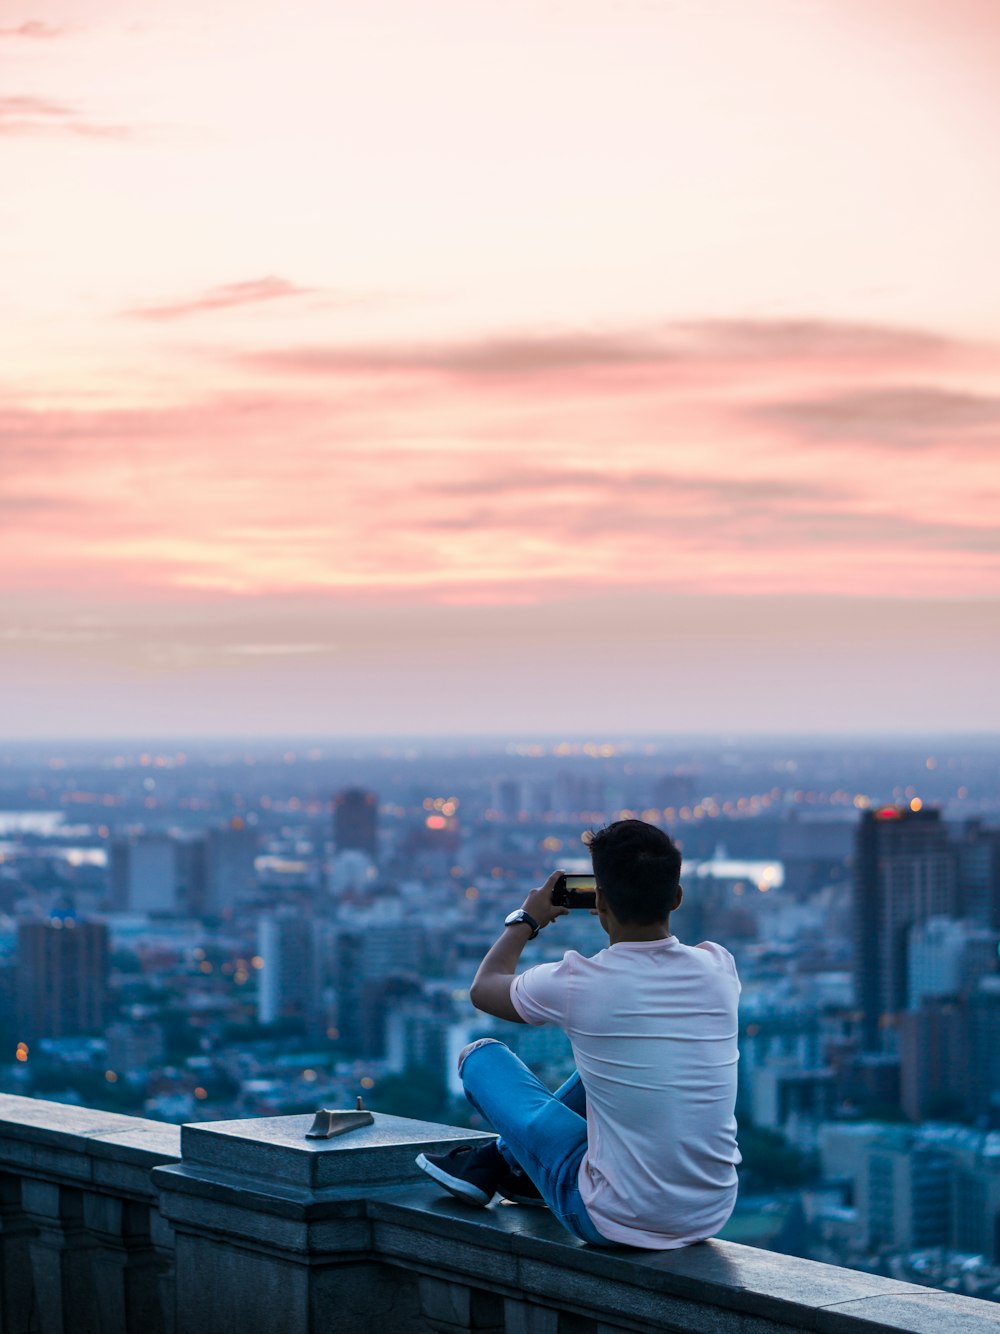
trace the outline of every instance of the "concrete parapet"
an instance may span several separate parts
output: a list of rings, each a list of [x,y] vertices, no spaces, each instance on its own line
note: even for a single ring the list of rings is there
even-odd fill
[[[793,1329],[828,1334],[1000,1334],[1000,1306],[884,1278],[716,1241],[666,1253],[591,1248],[569,1236],[544,1210],[498,1204],[480,1211],[443,1195],[414,1168],[414,1156],[477,1138],[474,1132],[377,1114],[373,1125],[329,1141],[305,1140],[311,1117],[283,1117],[177,1127],[10,1096],[0,1096],[0,1328],[9,1334],[358,1334],[368,1330],[397,1334],[654,1334],[786,1334]]]

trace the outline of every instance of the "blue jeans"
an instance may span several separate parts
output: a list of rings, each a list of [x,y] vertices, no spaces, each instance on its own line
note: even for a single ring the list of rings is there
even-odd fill
[[[553,1094],[508,1048],[496,1039],[483,1039],[469,1049],[459,1069],[467,1099],[500,1136],[497,1145],[511,1169],[523,1170],[539,1190],[554,1216],[573,1234],[589,1244],[607,1247],[618,1245],[598,1233],[582,1201],[578,1185],[578,1172],[587,1149],[586,1096],[579,1074],[575,1073]]]

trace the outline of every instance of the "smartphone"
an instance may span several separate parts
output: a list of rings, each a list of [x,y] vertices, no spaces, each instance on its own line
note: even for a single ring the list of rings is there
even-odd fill
[[[553,889],[552,894],[553,904],[571,909],[594,909],[596,905],[595,878],[594,874],[571,874],[563,873]]]

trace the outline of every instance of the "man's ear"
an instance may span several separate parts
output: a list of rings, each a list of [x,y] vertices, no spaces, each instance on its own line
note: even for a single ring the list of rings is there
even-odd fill
[[[679,884],[676,892],[676,896],[671,911],[675,910],[680,906],[683,896],[683,886]]]

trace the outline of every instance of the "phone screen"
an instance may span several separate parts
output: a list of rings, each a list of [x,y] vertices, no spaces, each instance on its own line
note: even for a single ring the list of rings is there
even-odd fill
[[[552,896],[553,902],[571,909],[592,909],[596,907],[596,883],[594,874],[572,874],[566,873],[554,890]]]

